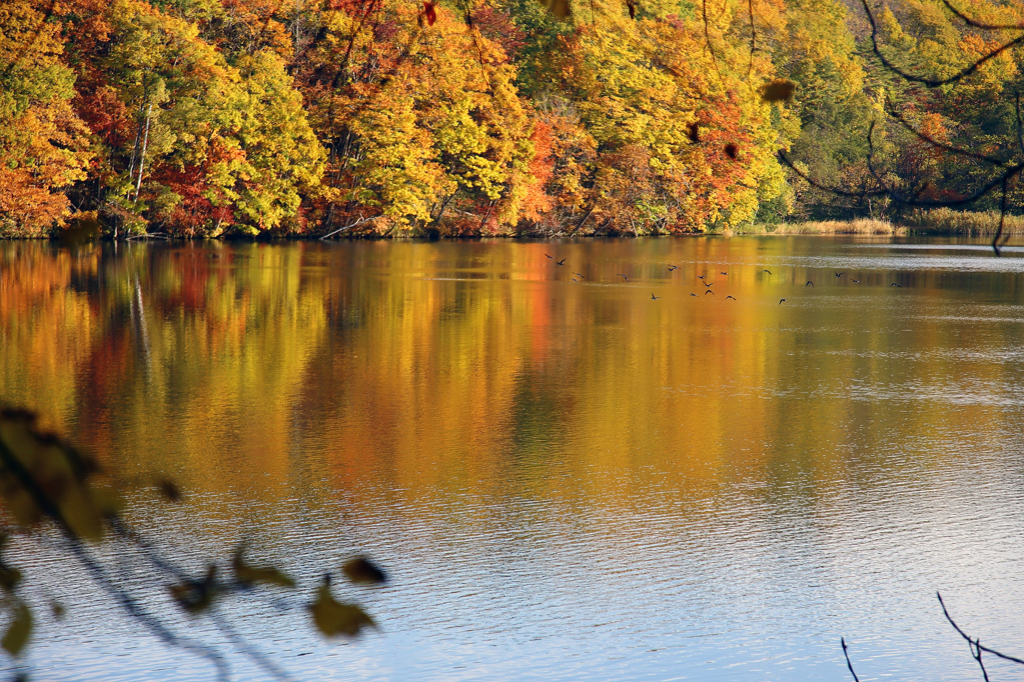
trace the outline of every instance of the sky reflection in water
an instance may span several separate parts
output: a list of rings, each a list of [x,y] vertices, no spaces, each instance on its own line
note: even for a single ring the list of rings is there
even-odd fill
[[[233,613],[243,630],[300,679],[481,680],[848,680],[838,642],[845,635],[862,678],[981,679],[966,647],[943,620],[933,593],[940,589],[960,623],[990,646],[1023,654],[1024,569],[1023,258],[1011,249],[999,260],[973,242],[890,242],[778,237],[511,243],[214,244],[106,246],[72,252],[37,243],[0,244],[0,397],[30,407],[125,478],[172,475],[190,495],[184,507],[157,506],[142,492],[134,497],[132,519],[172,553],[199,568],[203,556],[223,556],[244,536],[268,556],[278,556],[308,589],[352,551],[367,551],[386,565],[395,580],[386,590],[350,590],[382,624],[382,631],[348,644],[320,642],[300,613],[277,614],[270,602]],[[29,658],[41,680],[213,679],[205,662],[159,645],[44,550],[28,549],[38,600],[67,592],[68,620],[42,623]],[[219,641],[201,621],[178,623],[199,638]],[[259,677],[245,662],[232,659],[238,680]],[[992,662],[995,677],[1021,674]],[[139,570],[129,577],[141,585],[153,578]]]

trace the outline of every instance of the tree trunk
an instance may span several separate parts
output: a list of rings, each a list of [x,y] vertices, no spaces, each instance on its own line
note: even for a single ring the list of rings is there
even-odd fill
[[[143,176],[145,161],[145,156],[148,144],[148,135],[151,121],[152,103],[150,102],[147,112],[146,118],[145,131],[143,139],[141,153],[139,161],[139,167],[137,180],[136,184],[134,202],[137,202]]]

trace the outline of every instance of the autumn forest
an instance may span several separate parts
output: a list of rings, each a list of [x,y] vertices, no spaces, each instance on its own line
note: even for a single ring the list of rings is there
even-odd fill
[[[1016,184],[1024,141],[1018,94],[1024,88],[1023,5],[997,0],[892,0],[887,3],[835,0],[558,0],[439,0],[6,0],[0,7],[0,236],[51,236],[90,226],[115,239],[147,234],[181,237],[248,235],[443,236],[668,234],[727,229],[754,222],[865,217],[895,219],[912,208],[973,199],[967,209],[1015,211],[1022,195]]]

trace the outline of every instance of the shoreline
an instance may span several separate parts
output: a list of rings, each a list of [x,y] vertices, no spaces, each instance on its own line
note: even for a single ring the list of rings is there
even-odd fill
[[[118,242],[159,241],[182,242],[204,241],[235,242],[365,241],[476,241],[488,239],[532,240],[536,241],[574,239],[633,239],[649,237],[818,236],[909,237],[991,238],[997,235],[1000,219],[997,212],[975,213],[960,213],[940,209],[913,217],[898,224],[885,220],[865,218],[846,220],[801,221],[777,223],[757,223],[722,229],[713,229],[703,232],[660,232],[649,234],[626,232],[569,234],[559,233],[464,234],[458,235],[348,233],[329,237],[313,234],[230,234],[215,236],[190,237],[164,234],[136,235],[114,239],[111,235],[92,230],[87,233],[75,228],[39,235],[2,235],[0,241],[56,241],[64,245],[75,245],[90,242]],[[1024,236],[1024,216],[1005,215],[1002,233],[1005,237]]]

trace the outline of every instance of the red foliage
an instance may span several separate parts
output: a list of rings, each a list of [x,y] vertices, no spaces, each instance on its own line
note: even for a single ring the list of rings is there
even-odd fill
[[[504,52],[509,59],[513,60],[517,57],[519,52],[527,43],[527,34],[514,23],[508,13],[492,7],[482,7],[474,12],[472,17],[473,23],[484,37],[501,45]]]
[[[164,218],[168,224],[185,236],[196,236],[216,225],[224,227],[234,223],[234,215],[227,201],[214,203],[209,196],[216,196],[217,192],[206,180],[204,167],[190,166],[181,169],[161,167],[154,174],[153,178],[182,198]]]
[[[132,133],[132,123],[126,108],[112,87],[103,86],[87,92],[79,92],[74,102],[75,109],[88,126],[92,133],[100,137],[107,146],[116,147],[126,144]]]
[[[534,128],[531,138],[534,148],[534,155],[529,167],[530,171],[529,189],[523,202],[522,215],[528,220],[539,222],[545,214],[552,209],[552,197],[546,193],[545,189],[553,176],[555,163],[552,152],[553,142],[551,125],[544,121],[538,120],[534,124]]]

